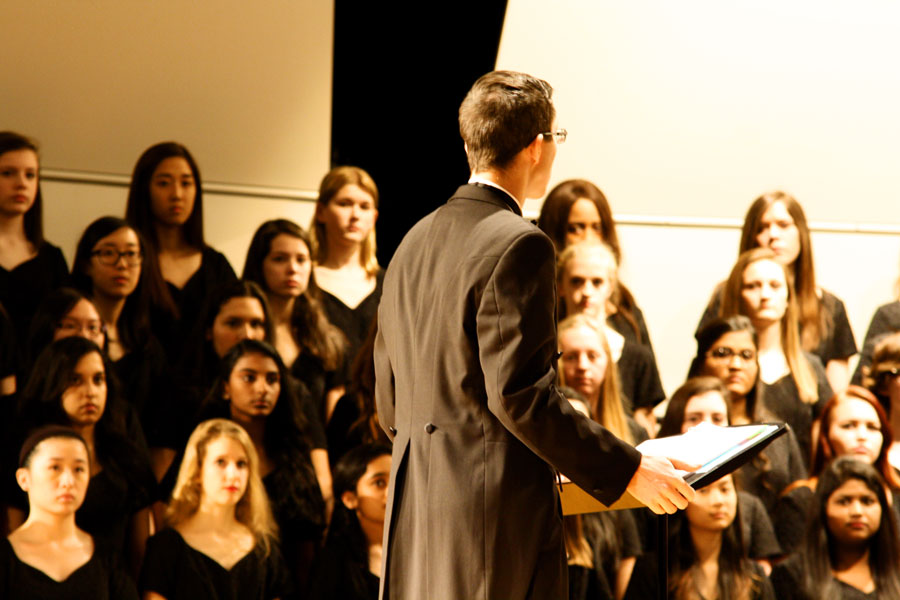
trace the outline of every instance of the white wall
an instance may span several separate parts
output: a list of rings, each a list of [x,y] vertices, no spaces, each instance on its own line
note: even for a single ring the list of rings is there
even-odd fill
[[[900,73],[894,64],[900,53],[900,4],[884,0],[859,3],[799,0],[706,0],[560,1],[510,0],[497,67],[525,71],[546,79],[554,86],[559,125],[567,128],[571,135],[557,156],[553,184],[572,177],[591,179],[607,194],[617,219],[625,260],[622,276],[646,314],[666,389],[671,392],[681,383],[694,349],[693,330],[715,284],[726,277],[737,254],[740,221],[752,200],[764,191],[781,188],[798,197],[812,223],[818,281],[844,300],[859,344],[875,307],[892,299],[900,254],[900,167]],[[526,212],[537,214],[541,201],[529,201]]]
[[[3,3],[3,75],[0,79],[1,129],[12,129],[37,138],[42,147],[42,168],[93,173],[130,174],[139,153],[154,143],[174,139],[188,146],[196,158],[206,181],[314,190],[329,166],[331,86],[334,1],[330,0],[226,0],[187,2],[179,0],[33,0]]]

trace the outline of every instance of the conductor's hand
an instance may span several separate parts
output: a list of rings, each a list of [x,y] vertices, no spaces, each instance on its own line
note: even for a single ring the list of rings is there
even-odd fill
[[[657,514],[672,514],[680,509],[684,509],[694,498],[695,492],[676,469],[684,471],[695,471],[697,466],[689,465],[677,460],[656,456],[643,456],[637,470],[628,485],[626,491]]]

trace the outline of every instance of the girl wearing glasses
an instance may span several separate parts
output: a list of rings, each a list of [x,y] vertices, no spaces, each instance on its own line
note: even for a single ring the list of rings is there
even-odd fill
[[[616,231],[616,225],[607,199],[599,188],[587,180],[574,179],[562,182],[552,189],[542,205],[538,226],[551,238],[558,254],[572,244],[587,241],[602,242],[608,245],[613,253],[617,267],[622,262],[622,254]],[[622,282],[616,279],[611,293],[607,321],[610,326],[631,342],[643,344],[652,352],[652,345],[643,315],[630,291]]]
[[[88,495],[90,474],[94,467],[87,441],[75,429],[59,426],[47,426],[37,430],[25,440],[18,455],[18,468],[15,473],[15,480],[21,490],[27,494],[28,519],[0,544],[0,597],[12,600],[34,600],[79,598],[137,600],[138,596],[135,587],[122,566],[117,553],[79,526],[76,514]]]
[[[721,315],[725,318],[740,314],[748,317],[757,333],[758,349],[759,379],[765,386],[765,406],[780,420],[789,424],[794,430],[804,460],[809,460],[813,422],[832,393],[823,368],[818,358],[802,350],[797,321],[797,305],[787,267],[776,260],[776,253],[768,248],[756,248],[741,254],[723,288]]]
[[[779,598],[795,598],[799,600],[812,600],[838,598],[851,600],[874,599],[891,599],[900,597],[900,545],[896,520],[884,482],[878,470],[866,463],[847,457],[835,459],[823,470],[809,502],[809,530],[803,538],[799,553],[776,567],[772,574],[772,582]]]
[[[14,329],[18,347],[23,348],[28,326],[35,309],[45,295],[63,284],[67,276],[66,262],[60,249],[44,240],[42,224],[42,197],[39,181],[39,164],[38,147],[34,141],[17,133],[5,131],[0,133],[0,303],[7,312]]]
[[[863,385],[875,394],[891,419],[892,427],[900,429],[900,332],[885,336],[875,345],[870,365],[863,368]],[[896,457],[891,463],[900,466],[900,457]]]
[[[764,422],[776,422],[780,420],[766,407],[764,385],[759,384],[759,369],[756,331],[748,318],[741,314],[726,318],[715,318],[697,333],[697,353],[692,361],[689,376],[693,382],[696,377],[714,377],[726,390],[725,398],[728,402],[726,425],[741,425]],[[807,476],[806,464],[798,444],[795,432],[791,429],[738,471],[737,476],[741,489],[753,494],[762,501],[767,511],[772,512],[780,492],[791,483]],[[687,417],[688,412],[684,398],[677,393],[671,399],[661,430],[668,434],[679,433],[690,421]]]
[[[607,316],[616,309],[612,300],[617,284],[617,263],[613,250],[603,242],[587,241],[569,245],[558,256],[557,264],[560,317],[582,313],[604,325],[604,332],[611,351],[611,357],[617,368],[622,393],[629,403],[635,419],[651,433],[655,431],[656,426],[651,411],[665,397],[652,351],[646,346],[633,342],[610,326]]]
[[[107,353],[123,386],[123,395],[139,416],[150,447],[158,446],[167,426],[163,399],[167,397],[164,387],[170,378],[168,362],[163,349],[151,330],[150,313],[151,300],[165,289],[154,263],[144,254],[145,244],[142,236],[124,220],[116,217],[101,217],[87,227],[77,246],[71,279],[73,286],[90,298],[101,316],[105,330]]]
[[[754,248],[769,248],[774,254],[774,260],[785,266],[796,293],[795,309],[801,349],[816,355],[825,367],[829,384],[835,390],[842,390],[850,382],[849,359],[858,351],[843,302],[832,294],[816,285],[812,248],[809,230],[803,209],[794,197],[782,191],[773,191],[758,197],[751,205],[745,217],[739,248],[739,254]],[[721,289],[717,289],[701,320],[699,328],[715,315],[720,314]]]
[[[787,489],[779,499],[774,514],[777,535],[784,551],[790,552],[800,544],[804,536],[806,519],[812,505],[812,496],[819,478],[829,462],[838,457],[847,456],[875,467],[887,485],[889,497],[895,497],[893,504],[896,513],[900,513],[900,502],[896,501],[896,495],[900,487],[900,479],[888,460],[888,454],[894,444],[891,426],[883,409],[873,394],[864,388],[850,385],[845,391],[834,396],[826,405],[823,411],[810,472],[810,478],[796,482]]]
[[[323,178],[310,231],[314,261],[313,271],[317,283],[322,292],[322,304],[329,321],[341,330],[346,337],[345,362],[338,385],[327,394],[325,416],[327,421],[339,398],[343,395],[347,369],[361,347],[376,313],[381,294],[383,274],[376,257],[375,226],[378,215],[378,190],[369,173],[357,167],[341,166],[333,169]]]
[[[198,166],[187,148],[175,142],[163,142],[150,147],[139,158],[133,171],[126,208],[126,219],[147,242],[145,254],[154,256],[166,285],[168,297],[155,300],[161,312],[154,314],[155,327],[170,358],[174,359],[181,353],[186,332],[195,323],[206,297],[213,288],[237,279],[225,256],[204,243],[202,185]]]

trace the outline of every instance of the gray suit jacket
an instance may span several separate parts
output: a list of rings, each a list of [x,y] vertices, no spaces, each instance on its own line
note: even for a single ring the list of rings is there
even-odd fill
[[[382,598],[441,599],[566,598],[566,565],[559,504],[551,464],[605,503],[613,503],[623,492],[641,460],[638,452],[595,423],[575,412],[555,387],[556,303],[554,251],[550,239],[522,217],[514,200],[495,188],[465,184],[450,201],[415,225],[400,245],[386,273],[375,348],[376,402],[380,421],[394,441],[391,487],[387,506]]]

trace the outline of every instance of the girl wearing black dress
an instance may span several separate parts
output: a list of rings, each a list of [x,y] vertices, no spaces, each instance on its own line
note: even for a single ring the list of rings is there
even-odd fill
[[[578,313],[582,313],[604,324],[604,332],[618,371],[623,395],[628,399],[635,419],[651,434],[656,430],[655,419],[652,414],[652,409],[665,398],[654,356],[649,347],[639,344],[618,332],[611,324],[608,318],[616,309],[613,299],[618,283],[618,268],[613,250],[605,242],[587,241],[568,245],[558,256],[557,265],[560,318]]]
[[[48,424],[62,425],[74,428],[85,440],[89,451],[91,484],[84,503],[76,515],[77,525],[129,558],[133,574],[138,572],[150,526],[149,506],[156,491],[145,443],[139,428],[129,424],[126,408],[119,397],[117,382],[107,358],[94,343],[80,336],[72,336],[55,341],[42,352],[35,363],[31,377],[20,398],[19,420],[23,432]],[[21,496],[12,496],[9,517],[11,527],[23,522],[27,506]]]
[[[89,450],[84,438],[72,429],[59,426],[47,426],[37,430],[27,438],[21,449],[15,481],[28,496],[28,519],[7,537],[0,549],[0,597],[10,600],[43,600],[50,598],[62,600],[92,598],[100,600],[137,599],[135,587],[120,565],[116,555],[76,524],[76,512],[85,500],[92,465]]]
[[[107,354],[113,362],[122,387],[122,397],[131,405],[138,416],[150,448],[163,446],[171,416],[165,401],[169,393],[170,367],[163,347],[151,330],[151,306],[153,295],[164,293],[165,287],[143,237],[122,218],[108,216],[97,219],[86,228],[77,246],[72,275],[72,285],[92,299],[104,322]]]
[[[785,490],[776,505],[774,516],[776,531],[783,549],[789,551],[795,549],[802,540],[805,529],[805,515],[809,514],[813,492],[822,473],[830,461],[838,457],[847,455],[874,466],[888,486],[888,495],[894,498],[900,489],[900,478],[888,460],[890,449],[893,445],[893,432],[884,410],[873,394],[864,388],[851,385],[843,392],[834,396],[824,407],[814,451],[809,478],[796,482]],[[900,513],[900,502],[893,503],[896,512]]]
[[[277,529],[261,479],[259,458],[247,433],[234,422],[223,419],[213,419],[200,424],[190,437],[166,515],[168,527],[150,538],[141,579],[144,600],[171,600],[218,599],[269,600],[284,597],[291,592],[290,580],[277,546]]]
[[[797,322],[798,306],[788,269],[776,259],[776,253],[768,248],[755,248],[740,255],[723,288],[721,315],[725,318],[740,314],[749,318],[757,334],[758,348],[759,379],[765,386],[766,407],[779,419],[793,427],[804,460],[809,460],[813,422],[832,393],[819,358],[803,351]]]
[[[724,319],[717,316],[697,333],[697,353],[692,361],[689,377],[711,376],[717,379],[727,388],[728,425],[745,425],[750,423],[773,422],[780,420],[766,407],[764,387],[759,381],[758,349],[756,333],[750,320],[741,314]],[[762,501],[770,514],[780,494],[786,486],[807,476],[807,458],[803,457],[793,429],[784,434],[737,472],[741,490],[752,493]],[[680,433],[683,407],[672,406],[677,394],[670,401],[665,420],[675,419],[671,426],[665,428],[671,433]]]
[[[43,203],[39,181],[39,158],[36,142],[14,132],[0,132],[0,303],[8,313],[19,347],[23,347],[29,324],[34,311],[45,295],[63,284],[67,276],[66,262],[60,249],[44,240],[42,218]],[[25,382],[19,382],[19,390]]]
[[[826,369],[828,382],[835,391],[843,390],[850,381],[849,360],[858,350],[843,302],[828,291],[818,287],[816,283],[812,247],[809,229],[803,208],[793,196],[783,191],[772,191],[762,195],[753,202],[747,212],[741,234],[739,254],[755,248],[768,248],[774,252],[776,261],[785,266],[796,292],[797,318],[802,350],[817,355]],[[700,327],[718,313],[722,290],[716,290],[701,320]]]
[[[228,418],[238,423],[247,431],[259,457],[260,475],[271,499],[273,511],[280,530],[284,555],[300,590],[305,587],[310,567],[326,524],[326,507],[311,459],[311,445],[305,428],[306,418],[301,409],[295,385],[276,350],[267,343],[254,340],[244,340],[233,347],[223,359],[221,374],[212,389],[201,412],[201,418]]]
[[[538,225],[551,239],[558,253],[573,244],[586,241],[599,241],[608,245],[614,254],[617,267],[622,261],[622,254],[611,209],[605,196],[599,188],[587,180],[575,179],[562,182],[552,189],[542,204]],[[652,346],[643,315],[627,287],[617,279],[611,296],[612,308],[608,313],[608,324],[629,340],[647,346],[652,355]]]
[[[310,238],[298,225],[285,219],[276,219],[262,224],[255,233],[248,249],[242,279],[256,283],[267,295],[273,323],[274,344],[294,376],[305,384],[324,418],[326,394],[332,386],[335,372],[341,365],[343,358],[343,333],[328,321],[320,302],[321,295],[312,272]]]
[[[698,491],[695,498],[684,511],[680,511],[670,518],[668,586],[670,598],[677,600],[775,599],[771,585],[759,566],[747,558],[742,541],[737,493],[730,474]],[[658,597],[657,561],[654,555],[645,555],[638,559],[625,596],[625,600],[653,600]]]
[[[897,526],[883,480],[871,465],[850,457],[834,459],[821,473],[811,505],[810,523],[799,553],[776,567],[772,574],[772,582],[779,598],[795,598],[799,600],[886,600],[900,597],[900,543]]]
[[[342,330],[347,340],[345,356],[347,364],[354,359],[368,332],[380,299],[383,274],[376,257],[375,226],[379,196],[375,183],[367,172],[357,167],[341,166],[331,170],[321,181],[314,219],[310,226],[315,278],[322,292],[322,304],[330,322]],[[345,390],[336,388],[327,397],[325,415],[327,422],[335,405]]]
[[[152,253],[168,286],[164,293],[153,297],[156,310],[154,326],[172,361],[179,356],[186,332],[196,320],[206,297],[214,287],[237,279],[226,257],[204,243],[202,185],[198,166],[188,149],[177,142],[163,142],[150,147],[140,156],[133,171],[126,208],[126,219],[147,241],[147,254]]]
[[[337,464],[334,471],[334,491],[338,498],[325,545],[317,559],[308,596],[311,600],[329,600],[335,598],[346,600],[376,600],[378,596],[382,558],[382,544],[386,503],[391,465],[391,449],[386,446],[366,444],[348,451]]]

